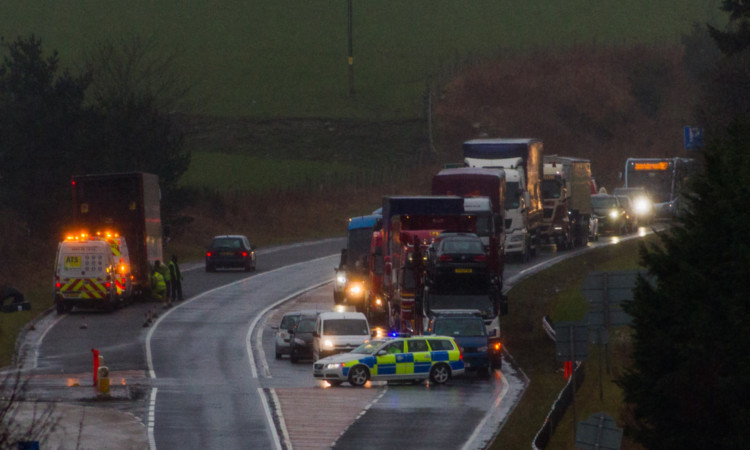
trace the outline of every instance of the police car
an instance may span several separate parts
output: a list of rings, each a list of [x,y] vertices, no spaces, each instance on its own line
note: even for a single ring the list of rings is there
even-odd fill
[[[421,381],[429,378],[435,384],[445,384],[452,376],[464,374],[465,369],[462,352],[452,337],[442,336],[419,336],[415,337],[389,337],[372,340],[347,353],[336,354],[316,361],[313,365],[313,377],[330,382],[334,386],[346,381],[353,386],[363,386],[368,380],[379,381],[408,380]]]

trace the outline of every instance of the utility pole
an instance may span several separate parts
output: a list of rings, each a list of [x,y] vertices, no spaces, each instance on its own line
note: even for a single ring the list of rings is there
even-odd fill
[[[349,82],[349,95],[353,96],[355,92],[354,87],[353,56],[353,9],[352,0],[348,0],[348,62],[349,70],[348,74]]]

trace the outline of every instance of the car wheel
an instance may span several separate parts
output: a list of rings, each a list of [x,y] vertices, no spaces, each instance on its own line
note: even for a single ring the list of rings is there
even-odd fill
[[[245,265],[244,270],[246,272],[250,272],[252,269],[252,267],[249,263]]]
[[[488,366],[489,367],[478,369],[477,375],[481,378],[485,379],[490,377],[492,369],[492,368]]]
[[[365,385],[368,380],[370,375],[368,370],[365,366],[359,365],[350,369],[348,378],[349,382],[352,386],[359,387]]]
[[[67,312],[67,308],[65,306],[63,302],[59,301],[57,302],[56,303],[56,311],[58,315],[62,315],[66,313]]]
[[[430,372],[430,379],[433,383],[438,384],[443,384],[447,382],[450,378],[450,368],[445,364],[437,364],[433,366]]]

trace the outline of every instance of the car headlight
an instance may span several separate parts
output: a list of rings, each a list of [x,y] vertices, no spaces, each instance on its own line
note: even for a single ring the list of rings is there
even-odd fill
[[[327,339],[323,341],[323,347],[328,349],[332,349],[334,346],[333,342],[329,339]]]
[[[340,273],[336,275],[336,283],[341,286],[345,285],[347,280],[346,277],[345,273]]]
[[[652,207],[652,203],[649,199],[641,197],[635,200],[634,205],[634,209],[636,213],[641,214],[645,214],[651,211]]]
[[[610,218],[615,219],[617,219],[619,214],[617,210],[611,210],[608,214]]]
[[[331,364],[326,364],[325,368],[330,370],[331,369],[338,369],[342,367],[342,364],[340,363],[333,363]]]

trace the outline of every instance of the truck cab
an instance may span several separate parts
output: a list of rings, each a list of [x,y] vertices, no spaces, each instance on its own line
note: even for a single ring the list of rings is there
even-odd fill
[[[556,244],[558,249],[570,249],[573,245],[573,240],[569,215],[569,199],[566,173],[555,163],[544,163],[544,175],[542,183],[543,215],[542,239],[549,244]]]

